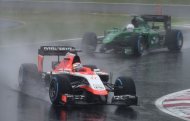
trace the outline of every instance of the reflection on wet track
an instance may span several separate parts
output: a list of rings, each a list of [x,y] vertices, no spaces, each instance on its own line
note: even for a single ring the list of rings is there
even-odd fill
[[[17,79],[19,67],[21,63],[37,63],[37,51],[40,45],[36,44],[19,46],[4,47],[0,47],[0,55],[1,59],[0,64],[0,121],[181,121],[177,118],[164,113],[157,109],[154,103],[156,99],[166,94],[190,88],[190,63],[189,65],[190,59],[190,42],[188,39],[189,27],[184,29],[183,30],[185,40],[183,50],[179,53],[171,53],[164,49],[149,53],[140,58],[126,57],[122,57],[115,55],[96,54],[93,56],[85,55],[84,53],[80,53],[82,61],[87,64],[92,64],[96,65],[103,70],[114,73],[113,80],[120,75],[124,75],[131,76],[135,81],[137,90],[137,94],[139,97],[139,105],[131,107],[124,107],[108,105],[104,106],[100,105],[72,106],[67,108],[61,107],[53,107],[49,101],[47,90],[42,87],[42,85],[30,85],[35,88],[29,92],[21,92],[17,89],[18,83]],[[119,12],[130,12],[138,14],[150,13],[154,12],[151,5],[139,5],[135,8],[132,4],[114,5],[115,7],[108,5],[99,5],[92,3],[90,6],[80,5],[74,3],[70,4],[61,3],[57,2],[52,5],[51,2],[44,3],[40,3],[32,1],[32,4],[28,4],[29,1],[5,1],[1,1],[0,8],[2,10],[13,8],[21,10],[21,11],[33,8],[40,9],[45,8],[62,11],[65,10],[85,11],[87,10],[93,12]],[[187,16],[189,13],[189,6],[179,6],[174,8],[171,6],[164,6],[163,13],[175,16]],[[9,21],[0,19],[0,32],[2,29],[15,27],[24,24],[16,21]],[[71,42],[51,43],[51,45],[71,45],[78,47],[80,41],[69,41]],[[50,65],[47,61],[44,66],[46,67]],[[70,7],[74,5],[75,7]]]
[[[77,106],[65,108],[60,106],[61,107],[52,107],[50,102],[46,93],[36,88],[31,94],[27,94],[24,92],[20,92],[14,89],[17,80],[18,68],[21,63],[26,62],[32,62],[36,63],[37,49],[40,45],[36,45],[34,46],[30,46],[15,48],[15,56],[7,56],[2,53],[9,54],[13,52],[8,49],[4,48],[3,49],[0,54],[1,54],[2,60],[0,65],[2,74],[0,90],[1,101],[0,106],[0,120],[4,121],[8,121],[12,120],[17,121],[35,121],[55,121],[59,120],[64,121],[72,120],[83,121],[113,121],[117,120],[124,121],[154,121],[179,121],[180,119],[170,116],[158,110],[154,104],[154,101],[158,98],[169,93],[189,88],[190,86],[189,78],[190,78],[189,72],[190,70],[190,57],[189,55],[190,49],[187,48],[178,53],[170,53],[165,49],[152,52],[139,58],[127,57],[121,57],[117,55],[112,55],[96,54],[93,56],[85,55],[85,53],[79,53],[81,57],[82,63],[93,64],[106,71],[113,72],[114,78],[120,75],[125,75],[132,76],[135,81],[137,90],[137,94],[139,97],[139,106],[127,107],[122,107],[109,105],[105,106],[100,105],[96,106],[96,105]],[[71,42],[63,42],[60,44],[66,45],[70,45],[77,46],[79,41],[73,41]],[[8,64],[9,69],[6,69]],[[12,66],[16,64],[18,66]]]

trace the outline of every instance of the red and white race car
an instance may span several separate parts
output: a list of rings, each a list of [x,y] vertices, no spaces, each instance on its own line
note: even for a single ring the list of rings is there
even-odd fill
[[[74,47],[64,46],[41,46],[38,52],[38,67],[34,64],[22,64],[19,71],[19,82],[22,87],[23,83],[29,79],[34,78],[39,79],[39,74],[41,79],[43,79],[49,86],[49,96],[51,101],[53,105],[57,105],[62,104],[62,105],[75,104],[111,104],[126,105],[128,106],[133,105],[137,105],[137,100],[135,84],[133,80],[129,77],[119,77],[116,79],[114,84],[110,83],[109,74],[100,70],[94,65],[82,65],[80,58],[77,53],[80,50],[76,50]],[[43,72],[43,64],[44,56],[58,56],[58,61],[52,61],[52,71],[48,72]],[[111,95],[112,101],[108,102],[108,99]],[[62,60],[60,62],[60,56],[63,56]]]

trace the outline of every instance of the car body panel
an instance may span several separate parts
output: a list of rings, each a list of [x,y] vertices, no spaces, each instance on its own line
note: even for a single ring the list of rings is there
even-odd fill
[[[124,50],[127,48],[129,48],[133,49],[131,42],[132,43],[133,43],[131,39],[132,36],[142,36],[145,41],[146,45],[146,49],[150,49],[161,48],[165,47],[165,45],[164,38],[167,30],[171,29],[171,17],[166,15],[144,15],[140,16],[136,16],[133,18],[135,18],[139,21],[138,26],[136,26],[132,32],[127,30],[126,28],[120,28],[122,29],[116,28],[115,28],[105,31],[104,37],[102,40],[103,47],[106,47],[106,49],[113,49],[117,48],[118,49],[119,47]],[[160,26],[155,26],[154,23],[158,23],[156,24]],[[161,34],[161,32],[163,33],[164,30],[164,34]],[[149,24],[151,23],[152,25]],[[103,50],[105,50],[104,48]],[[160,29],[161,28],[163,29]]]
[[[73,50],[73,48],[72,47],[58,46],[49,46],[51,47],[46,46],[42,46],[39,50],[38,61],[38,69],[44,76],[44,80],[45,82],[48,80],[58,82],[57,79],[64,79],[58,81],[64,81],[65,78],[68,78],[69,82],[71,85],[72,90],[71,92],[73,93],[66,93],[60,92],[62,93],[60,99],[63,103],[71,102],[77,104],[83,101],[87,103],[89,103],[89,102],[85,100],[92,100],[86,98],[90,98],[94,97],[95,99],[95,103],[97,103],[96,100],[101,98],[99,97],[103,96],[107,101],[106,97],[110,94],[109,93],[114,91],[114,89],[113,84],[110,84],[107,79],[103,80],[102,76],[106,76],[109,80],[109,74],[97,68],[92,69],[91,67],[86,65],[82,66],[79,70],[75,70],[73,67],[74,62],[75,63],[81,63],[80,57],[77,55],[78,50]],[[43,66],[44,56],[51,56],[53,55],[57,55],[58,57],[58,63],[53,68],[52,66],[52,71],[44,72],[43,70]],[[123,103],[124,104],[137,105],[137,97],[136,95],[126,96],[130,98],[128,98],[120,100],[120,98],[114,98],[114,99]],[[61,55],[65,56],[60,61],[59,58],[60,54]],[[90,97],[87,96],[90,95]]]

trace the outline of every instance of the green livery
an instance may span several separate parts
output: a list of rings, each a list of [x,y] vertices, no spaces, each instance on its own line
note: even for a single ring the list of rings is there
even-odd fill
[[[119,29],[121,28],[114,28],[110,30],[105,31],[104,33],[104,37],[100,38],[97,37],[95,33],[91,32],[89,32],[85,33],[82,40],[82,44],[87,51],[90,52],[89,46],[93,51],[97,50],[97,46],[99,46],[99,52],[106,53],[111,51],[122,54],[132,54],[136,56],[140,56],[147,50],[151,50],[159,48],[163,48],[167,47],[169,50],[174,51],[178,51],[182,48],[183,44],[183,35],[181,31],[175,29],[171,29],[171,17],[166,15],[143,15],[139,16],[134,16],[132,20],[130,25],[132,26],[130,30],[126,27]]]

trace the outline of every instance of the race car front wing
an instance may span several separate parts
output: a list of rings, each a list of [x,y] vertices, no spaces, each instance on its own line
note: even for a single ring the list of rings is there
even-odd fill
[[[118,96],[113,96],[112,99],[112,104],[121,105],[129,105],[127,106],[134,105],[138,105],[138,97],[137,96],[127,95],[122,95]]]
[[[122,95],[118,96],[114,96],[113,95],[112,100],[111,102],[103,103],[103,105],[124,105],[129,106],[134,105],[138,105],[138,98],[137,96],[127,95]],[[86,101],[86,99],[87,97],[83,95],[75,95],[65,94],[67,95],[62,95],[62,102],[64,103],[68,102],[68,104],[80,104],[78,105],[85,104],[102,104],[100,103],[90,103]]]

